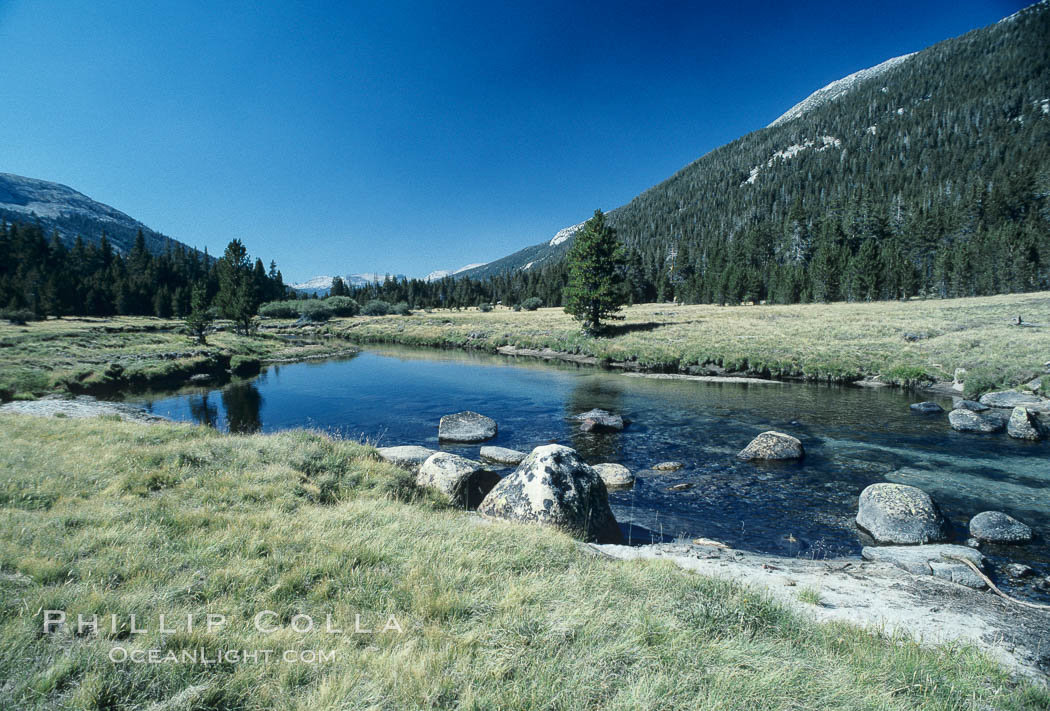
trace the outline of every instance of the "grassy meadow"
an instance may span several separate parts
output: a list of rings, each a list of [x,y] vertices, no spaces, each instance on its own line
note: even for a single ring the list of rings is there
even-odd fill
[[[221,371],[231,360],[235,366],[238,360],[296,359],[345,348],[346,343],[332,344],[293,345],[288,340],[266,332],[250,337],[238,335],[227,329],[209,335],[207,345],[199,346],[182,332],[182,321],[146,317],[68,317],[17,325],[0,320],[0,399],[29,399],[53,392],[100,392],[132,386],[179,385],[194,373]]]
[[[909,385],[951,380],[956,368],[966,368],[968,395],[999,386],[1016,386],[1044,373],[1044,363],[1050,360],[1050,292],[959,299],[893,302],[742,306],[651,304],[626,307],[623,321],[613,322],[609,335],[595,338],[582,334],[577,324],[559,308],[516,312],[501,306],[486,314],[477,310],[420,312],[413,315],[333,320],[326,330],[359,343],[387,342],[413,345],[493,350],[502,345],[553,350],[587,355],[610,361],[634,361],[646,368],[672,371],[713,364],[731,371],[824,381],[848,381],[874,375],[889,383]],[[1042,327],[1017,327],[1010,322],[1018,316]]]
[[[376,459],[372,448],[304,431],[252,436],[222,435],[202,427],[0,415],[0,708],[9,709],[692,709],[1050,709],[1048,690],[1012,680],[979,652],[962,646],[931,648],[838,624],[821,626],[747,588],[680,570],[669,563],[615,561],[589,555],[563,535],[510,524],[486,524],[415,489],[410,476]],[[208,664],[111,662],[113,656],[153,649],[160,655],[202,651],[206,659],[226,650],[273,650],[274,661]],[[43,634],[43,610],[67,610],[70,630]],[[100,615],[101,634],[75,633],[76,614]],[[308,615],[317,623],[312,631],[295,631],[295,615]],[[208,613],[225,615],[225,624],[209,632],[202,623]],[[254,614],[269,610],[263,632],[253,626]],[[324,655],[324,661],[305,662],[304,651]],[[401,630],[379,631],[393,616]],[[343,635],[326,631],[328,614]],[[131,614],[145,633],[131,633]],[[160,633],[160,614],[174,633]]]

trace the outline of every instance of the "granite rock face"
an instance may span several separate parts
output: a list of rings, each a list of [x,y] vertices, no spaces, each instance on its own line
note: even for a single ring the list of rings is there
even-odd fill
[[[964,546],[941,544],[937,545],[902,546],[870,546],[862,548],[862,557],[868,561],[890,563],[910,573],[917,575],[929,575],[951,581],[971,588],[980,589],[986,586],[985,582],[966,565],[954,558],[962,558],[970,561],[980,569],[984,568],[984,556],[974,549]]]

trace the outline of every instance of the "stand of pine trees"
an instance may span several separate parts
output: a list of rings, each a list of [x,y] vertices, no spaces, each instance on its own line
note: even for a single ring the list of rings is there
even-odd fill
[[[146,315],[164,317],[182,317],[190,313],[194,285],[202,287],[208,303],[212,305],[223,284],[225,262],[179,246],[172,246],[162,254],[150,254],[140,231],[131,250],[125,256],[114,251],[104,234],[96,247],[78,238],[68,249],[55,233],[48,238],[38,226],[23,224],[0,224],[0,311],[30,312],[37,317],[71,315]],[[251,273],[238,283],[251,292],[253,300],[262,301],[284,298],[287,290],[274,262],[267,270],[258,258],[252,265],[244,252],[237,266]]]

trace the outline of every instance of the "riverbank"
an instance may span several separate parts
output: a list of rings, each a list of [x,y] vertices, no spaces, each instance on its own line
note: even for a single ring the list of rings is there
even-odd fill
[[[0,457],[6,473],[0,487],[0,675],[0,706],[109,708],[169,702],[212,707],[351,708],[475,707],[646,708],[1036,708],[1050,703],[1047,691],[1012,676],[970,644],[933,647],[839,623],[816,624],[803,609],[811,595],[777,601],[757,587],[685,572],[668,563],[617,561],[585,553],[575,541],[556,533],[512,524],[471,525],[472,518],[423,495],[404,472],[377,460],[371,448],[298,430],[271,435],[222,435],[203,427],[0,415]],[[323,664],[121,664],[108,661],[115,648],[164,651],[242,649],[317,650],[334,655]],[[102,635],[40,635],[43,609],[118,616],[117,632],[104,625]],[[185,629],[186,616],[210,613],[227,615],[221,630]],[[275,612],[276,632],[256,630],[251,616],[261,609]],[[297,613],[322,622],[303,634],[289,628]],[[323,623],[330,613],[337,629],[352,630],[357,619],[368,634],[330,634]],[[147,622],[142,635],[127,635],[130,613]],[[179,628],[173,635],[159,632],[159,614]],[[379,632],[392,615],[403,632]]]
[[[477,310],[418,312],[410,316],[362,317],[334,320],[318,330],[361,344],[385,343],[510,353],[530,351],[541,356],[643,371],[715,376],[741,376],[833,382],[863,381],[917,387],[953,382],[957,369],[965,369],[966,395],[1023,384],[1046,373],[1046,364],[1050,359],[1050,292],[961,299],[894,302],[716,307],[700,305],[648,304],[625,308],[623,321],[613,323],[608,334],[594,339],[581,333],[578,324],[558,308],[516,312],[502,306],[486,313]],[[1025,325],[1014,325],[1019,315]]]
[[[135,389],[177,387],[193,379],[202,382],[220,382],[233,376],[251,377],[267,362],[288,362],[335,355],[348,352],[347,343],[333,340],[300,344],[278,333],[262,332],[250,337],[237,334],[225,324],[220,324],[221,330],[209,334],[207,345],[199,346],[186,335],[181,321],[144,317],[66,317],[19,325],[0,321],[0,401],[35,398],[57,393],[104,395]]]

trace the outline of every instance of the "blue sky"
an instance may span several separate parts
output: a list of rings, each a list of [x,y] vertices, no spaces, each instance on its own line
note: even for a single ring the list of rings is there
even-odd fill
[[[375,271],[417,274],[493,259],[551,237],[558,229],[586,218],[597,207],[613,209],[708,151],[768,123],[793,104],[833,79],[996,21],[1029,3],[992,1],[842,3],[560,2],[195,2],[0,0],[0,170],[64,183],[189,244],[219,252],[231,237],[243,238],[252,254],[275,259],[289,281],[321,274]]]

